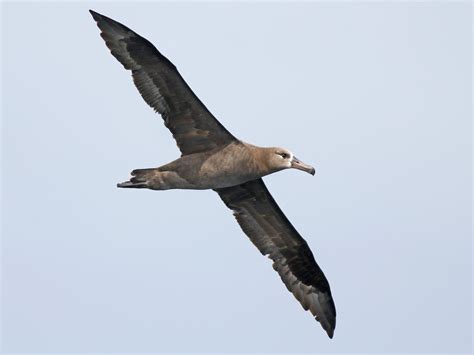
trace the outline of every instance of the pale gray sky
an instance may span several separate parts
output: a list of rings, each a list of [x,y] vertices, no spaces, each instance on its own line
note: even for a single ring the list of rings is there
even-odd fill
[[[3,352],[470,352],[472,344],[471,137],[471,4],[463,2],[169,3],[3,3],[2,210],[2,328]],[[234,135],[253,144],[285,146],[317,169],[315,178],[297,171],[284,171],[264,180],[285,213],[308,242],[330,282],[339,315],[333,341],[287,291],[270,264],[247,239],[216,194],[211,191],[164,191],[119,190],[115,186],[133,169],[160,165],[180,156],[174,142],[158,116],[142,101],[128,74],[106,48],[87,9],[91,8],[120,21],[153,42],[177,67],[199,97]]]

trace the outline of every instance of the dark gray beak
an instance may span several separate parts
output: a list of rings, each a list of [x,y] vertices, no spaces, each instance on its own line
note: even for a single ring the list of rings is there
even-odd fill
[[[302,162],[297,158],[294,155],[293,158],[291,162],[291,167],[297,169],[301,170],[308,173],[312,175],[315,175],[315,168]]]

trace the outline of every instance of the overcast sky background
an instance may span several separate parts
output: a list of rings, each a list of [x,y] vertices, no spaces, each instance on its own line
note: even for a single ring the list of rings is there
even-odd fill
[[[3,352],[470,352],[472,344],[471,137],[471,4],[467,2],[453,2],[181,3],[2,3],[2,150],[2,269]],[[127,179],[131,169],[158,166],[180,156],[174,142],[158,116],[142,101],[128,74],[106,48],[87,9],[91,8],[120,21],[154,43],[177,67],[198,96],[235,136],[260,146],[286,146],[300,158],[316,167],[316,177],[296,171],[285,171],[264,179],[284,212],[308,242],[331,285],[337,309],[337,327],[332,340],[288,292],[271,265],[248,240],[217,195],[211,191],[173,191],[119,190],[114,185]]]

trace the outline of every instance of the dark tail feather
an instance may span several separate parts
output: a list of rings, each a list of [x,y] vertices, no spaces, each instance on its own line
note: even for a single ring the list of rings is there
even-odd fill
[[[149,188],[148,181],[153,177],[154,173],[157,169],[155,168],[150,168],[146,169],[136,169],[131,172],[132,177],[129,181],[117,184],[117,187],[122,188]]]
[[[159,171],[159,169],[157,168],[147,168],[143,169],[136,169],[131,172],[132,177],[140,179],[141,178],[145,178],[146,176],[150,176],[154,174],[154,172]]]
[[[122,188],[146,188],[148,187],[146,183],[134,183],[130,181],[126,181],[128,182],[119,183],[118,182],[117,187]]]

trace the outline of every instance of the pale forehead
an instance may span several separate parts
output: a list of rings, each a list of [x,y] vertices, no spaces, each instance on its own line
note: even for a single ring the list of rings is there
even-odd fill
[[[285,153],[292,154],[292,152],[288,149],[280,147],[276,147],[278,148],[275,148],[278,153]]]
[[[280,154],[284,153],[287,154],[290,160],[293,159],[294,155],[291,151],[285,148],[278,147],[276,148],[275,149],[275,153]]]

